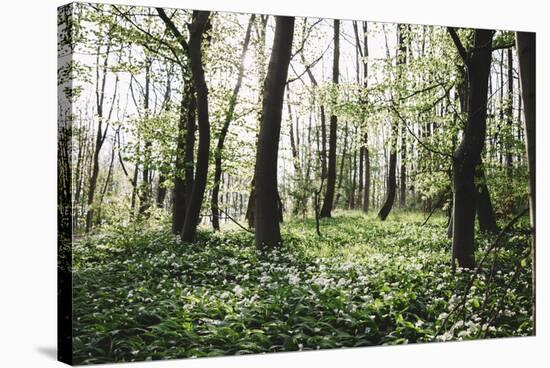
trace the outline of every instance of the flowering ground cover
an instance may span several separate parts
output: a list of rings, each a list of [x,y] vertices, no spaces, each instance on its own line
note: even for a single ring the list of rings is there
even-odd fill
[[[422,227],[423,217],[419,214],[394,214],[385,222],[354,212],[340,212],[334,218],[321,220],[321,238],[316,234],[314,219],[296,219],[282,224],[283,247],[270,251],[259,251],[254,246],[254,235],[242,230],[218,232],[202,231],[196,244],[183,243],[167,229],[138,227],[114,229],[99,236],[83,239],[74,246],[74,338],[75,364],[130,361],[366,346],[528,335],[533,333],[532,321],[528,227],[527,222],[519,222],[499,243],[480,270],[453,269],[449,263],[450,241],[446,238],[445,218],[436,216]],[[477,260],[482,258],[494,237],[479,237],[476,255]]]

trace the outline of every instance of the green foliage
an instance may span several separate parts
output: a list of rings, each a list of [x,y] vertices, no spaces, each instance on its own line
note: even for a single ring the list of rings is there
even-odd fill
[[[198,243],[181,243],[177,237],[162,229],[140,226],[112,228],[100,236],[84,239],[74,246],[74,357],[77,364],[207,356],[395,344],[441,340],[473,339],[482,336],[523,336],[532,334],[527,224],[518,225],[497,255],[495,272],[485,268],[478,277],[468,297],[465,313],[435,337],[442,321],[458,301],[471,273],[461,269],[453,274],[448,263],[449,242],[444,236],[445,218],[437,217],[425,226],[421,226],[422,218],[415,214],[393,214],[384,224],[360,213],[322,220],[322,238],[316,237],[314,220],[296,221],[283,225],[284,248],[270,252],[261,252],[255,249],[253,235],[242,231],[229,231],[220,233],[200,232]],[[490,240],[479,238],[479,253],[483,252]]]

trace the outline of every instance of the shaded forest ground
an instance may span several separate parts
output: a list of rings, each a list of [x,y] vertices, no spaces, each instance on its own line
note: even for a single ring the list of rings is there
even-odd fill
[[[470,339],[486,337],[523,336],[532,334],[528,218],[524,218],[513,227],[474,279],[463,309],[458,313],[452,313],[461,302],[464,290],[475,271],[457,269],[454,273],[449,264],[450,241],[446,236],[446,218],[438,214],[422,227],[423,215],[416,213],[394,213],[384,222],[348,210],[321,222],[322,237],[316,236],[314,219],[297,219],[282,223],[283,249],[262,253],[254,247],[254,235],[243,230],[233,230],[216,233],[202,230],[195,244],[183,243],[169,231],[169,226],[144,230],[142,225],[109,229],[106,233],[81,240],[74,248],[74,316],[74,356],[76,364],[239,354]],[[494,238],[478,237],[477,259],[481,257]]]

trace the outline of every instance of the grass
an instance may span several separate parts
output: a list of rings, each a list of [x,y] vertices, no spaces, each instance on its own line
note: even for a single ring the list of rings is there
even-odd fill
[[[422,227],[423,217],[415,213],[394,214],[385,222],[354,212],[339,212],[334,218],[321,220],[322,237],[316,236],[314,219],[294,219],[283,224],[284,248],[262,253],[254,248],[253,234],[238,230],[216,233],[201,231],[195,244],[182,243],[166,229],[121,228],[80,241],[74,248],[74,359],[76,364],[146,360],[396,344],[434,341],[463,340],[484,337],[523,336],[532,335],[531,302],[528,230],[525,223],[518,224],[477,278],[468,296],[464,313],[449,319],[447,325],[436,335],[447,315],[459,301],[472,272],[459,269],[453,273],[450,266],[450,242],[446,237],[445,218],[436,216]],[[490,242],[489,238],[479,237],[478,258]]]

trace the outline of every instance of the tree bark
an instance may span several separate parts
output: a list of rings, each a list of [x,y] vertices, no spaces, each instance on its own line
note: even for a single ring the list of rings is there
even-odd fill
[[[330,123],[329,144],[328,166],[327,181],[327,187],[323,203],[320,214],[320,217],[331,217],[331,213],[334,201],[336,178],[336,155],[337,133],[337,117],[335,114],[336,96],[334,96],[333,105],[331,109]],[[332,76],[333,88],[337,88],[339,81],[339,60],[340,52],[339,48],[340,28],[340,20],[334,20],[334,43],[333,66]]]
[[[471,268],[475,266],[474,247],[474,226],[476,207],[475,170],[479,160],[484,144],[486,132],[487,102],[488,83],[491,63],[491,43],[494,31],[475,29],[473,51],[467,53],[453,28],[449,28],[449,32],[456,46],[468,69],[469,90],[468,97],[468,116],[461,143],[453,154],[453,187],[454,191],[452,257],[453,265],[457,262],[460,267]]]
[[[369,210],[369,196],[371,187],[370,168],[370,159],[368,145],[368,133],[366,130],[362,137],[362,147],[364,158],[364,173],[363,204],[362,206],[363,212],[367,213]],[[364,69],[363,74],[363,85],[366,91],[368,86],[368,59],[369,54],[368,43],[367,22],[363,22],[363,44],[364,59],[363,63]],[[365,99],[364,103],[368,105],[368,95]]]
[[[291,54],[294,26],[294,18],[277,16],[276,21],[276,26],[271,56],[264,85],[262,109],[262,115],[259,134],[255,170],[255,241],[258,248],[281,246],[281,238],[279,224],[279,211],[277,183],[277,168],[278,148],[280,135],[282,110],[286,83]]]
[[[150,172],[151,162],[151,142],[147,137],[144,144],[142,180],[140,198],[139,214],[144,214],[150,208],[151,192],[151,177]],[[148,120],[149,116],[149,107],[150,91],[151,75],[150,71],[151,67],[151,60],[146,57],[145,66],[145,80],[144,103],[144,121],[147,126],[150,124]]]
[[[505,150],[506,148],[506,169],[507,175],[510,179],[512,177],[513,161],[512,149],[513,145],[512,143],[513,137],[513,89],[514,91],[513,82],[513,65],[512,50],[513,49],[509,48],[507,54],[508,68],[507,72],[508,84],[508,93],[506,107],[507,128],[506,141]]]
[[[200,212],[202,205],[207,179],[209,157],[210,141],[210,129],[208,105],[208,89],[205,81],[205,77],[202,62],[202,52],[201,48],[203,35],[210,15],[210,11],[193,11],[193,21],[190,26],[189,51],[189,56],[193,82],[196,95],[199,137],[196,170],[193,186],[186,212],[182,235],[182,240],[190,242],[195,240],[197,227],[200,219]]]
[[[530,214],[532,237],[531,246],[532,268],[532,292],[534,324],[534,330],[536,326],[536,221],[536,151],[535,147],[536,141],[536,37],[535,33],[523,32],[516,32],[516,45],[519,62],[520,86],[524,109],[524,119],[525,135],[529,175],[529,196]]]
[[[497,234],[499,231],[495,218],[494,210],[492,204],[489,191],[486,183],[486,179],[484,171],[483,165],[480,161],[476,166],[475,172],[476,190],[476,194],[477,196],[476,201],[477,213],[479,228],[481,231],[488,232],[492,234]]]
[[[387,218],[392,208],[395,199],[396,191],[396,173],[397,149],[396,145],[397,131],[397,124],[393,123],[391,137],[388,171],[387,184],[387,190],[385,199],[383,204],[378,214],[379,219],[383,221]]]
[[[190,198],[193,183],[194,161],[195,123],[195,112],[194,89],[191,81],[187,75],[187,71],[182,66],[182,76],[185,83],[180,106],[180,112],[176,153],[174,183],[172,213],[172,232],[175,234],[181,234],[185,220],[186,206]]]

